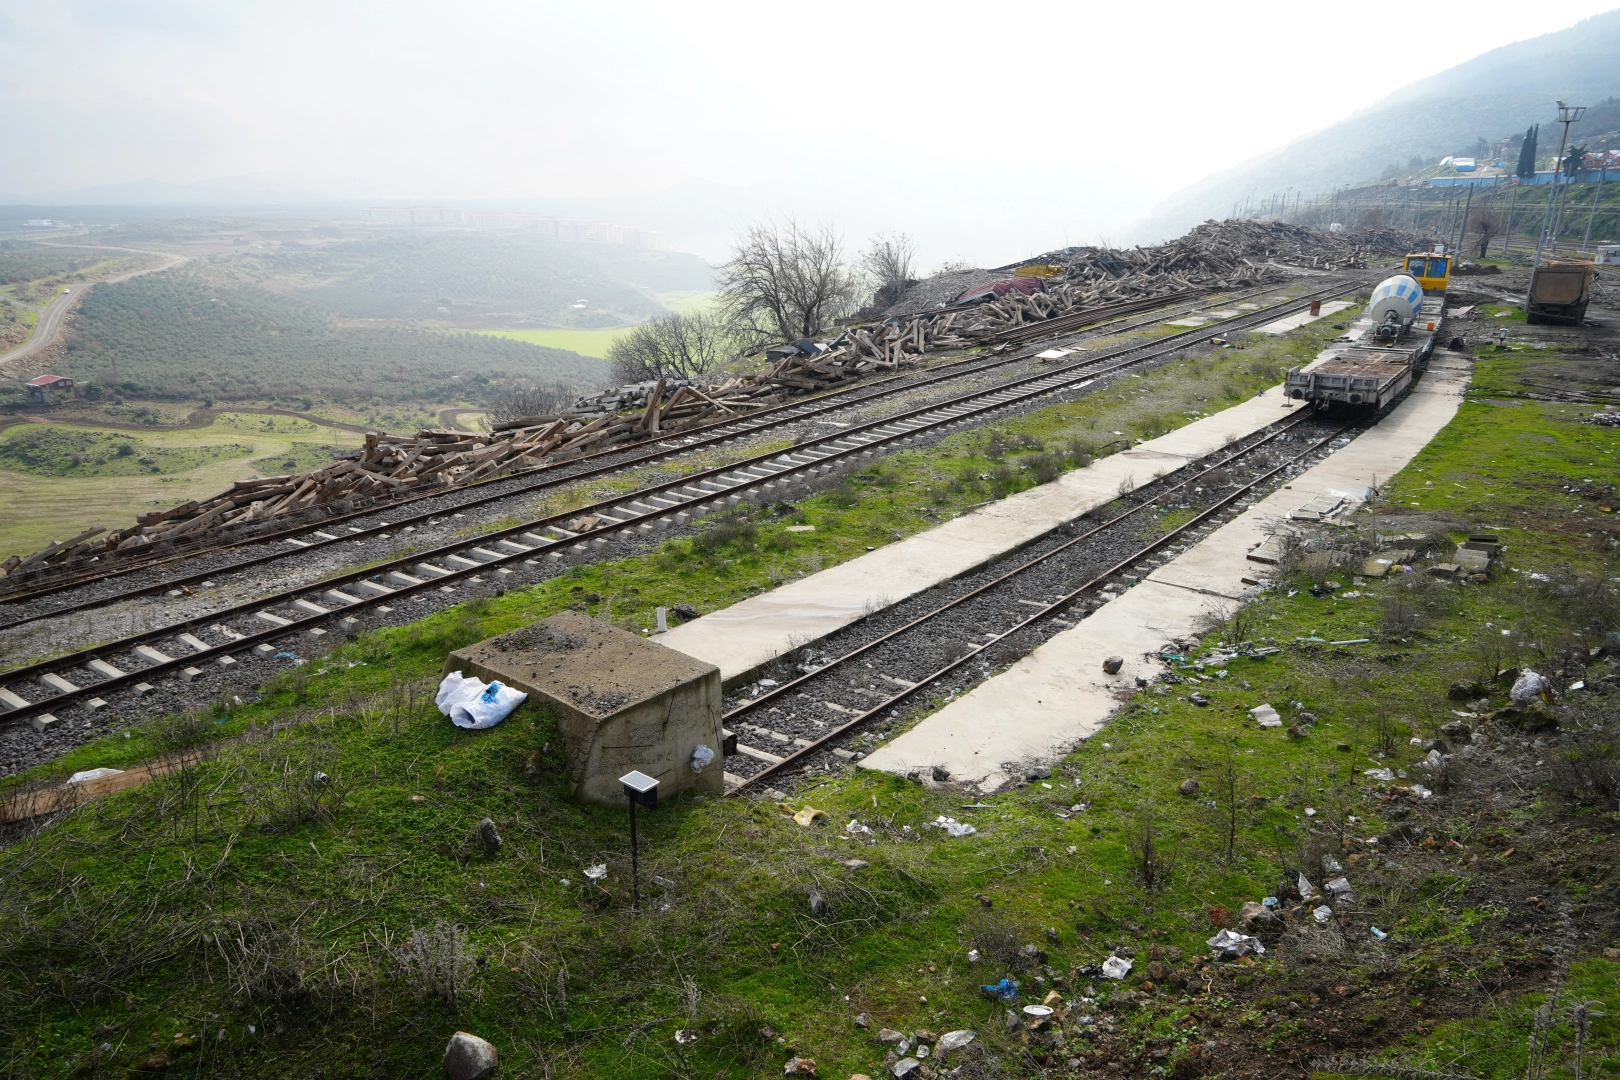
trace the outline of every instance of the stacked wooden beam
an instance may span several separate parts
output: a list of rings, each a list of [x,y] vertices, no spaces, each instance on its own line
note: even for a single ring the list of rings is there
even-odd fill
[[[234,530],[327,505],[394,499],[427,488],[466,484],[537,465],[558,462],[723,421],[799,395],[857,379],[871,371],[894,368],[931,339],[915,319],[904,326],[881,327],[845,337],[837,347],[822,347],[813,355],[798,354],[778,360],[764,374],[729,378],[708,386],[673,380],[621,388],[578,401],[572,409],[559,415],[527,417],[499,425],[490,434],[425,429],[410,436],[368,432],[364,449],[305,472],[238,481],[215,496],[138,516],[135,524],[94,541],[106,529],[97,528],[24,557],[15,555],[0,564],[0,576],[163,544],[187,543],[226,529]],[[620,412],[631,401],[640,407]]]
[[[1209,221],[1170,243],[1146,248],[1073,248],[1036,257],[1033,263],[1064,267],[1062,276],[1048,280],[1046,289],[1027,296],[1015,291],[973,307],[974,321],[966,332],[980,340],[1021,327],[1099,306],[1192,291],[1215,292],[1252,286],[1288,276],[1292,267],[1326,270],[1365,268],[1370,254],[1395,255],[1422,249],[1426,242],[1414,234],[1388,228],[1324,232],[1279,222]]]

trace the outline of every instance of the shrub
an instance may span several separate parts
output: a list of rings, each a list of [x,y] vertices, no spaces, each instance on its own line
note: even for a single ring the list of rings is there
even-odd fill
[[[743,548],[752,547],[757,537],[757,529],[750,519],[738,517],[724,517],[716,521],[708,528],[698,533],[692,540],[692,552],[706,556],[711,555],[728,546]]]
[[[1063,458],[1059,455],[1043,453],[1029,456],[1026,462],[1037,484],[1046,484],[1058,478],[1063,472]]]
[[[848,509],[854,507],[859,500],[859,493],[846,477],[826,492],[825,497],[830,505],[842,509]]]

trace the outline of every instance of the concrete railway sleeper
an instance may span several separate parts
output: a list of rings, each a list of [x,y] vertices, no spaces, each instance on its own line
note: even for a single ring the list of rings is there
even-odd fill
[[[791,498],[848,467],[866,464],[882,448],[899,446],[1059,391],[1082,388],[1095,380],[1206,338],[1274,318],[1278,308],[1292,308],[1354,288],[1341,281],[1296,299],[1216,326],[1100,353],[1063,368],[860,425],[797,446],[619,496],[585,509],[538,519],[350,573],[0,674],[0,724],[27,720],[39,731],[60,721],[56,714],[69,706],[103,707],[103,694],[122,691],[150,692],[151,679],[175,673],[186,683],[203,677],[205,664],[228,668],[235,663],[233,653],[270,647],[271,642],[288,636],[326,637],[330,623],[346,636],[360,630],[359,613],[375,610],[386,615],[402,599],[490,577],[517,579],[521,566],[525,577],[599,555],[616,536],[631,533],[646,536],[749,501]],[[171,640],[185,646],[184,655],[174,658],[155,646]],[[597,519],[587,530],[569,531],[564,525],[583,516]],[[202,631],[229,639],[212,645],[197,636]],[[130,657],[128,672],[106,658],[111,656]]]
[[[34,587],[0,596],[0,604],[17,605],[92,583],[235,547],[280,544],[290,545],[240,562],[126,590],[118,598],[151,595],[345,540],[368,537],[443,515],[574,483],[602,478],[855,406],[1029,360],[1031,352],[1027,349],[991,359],[967,358],[920,371],[882,377],[683,433],[677,444],[666,438],[611,448],[567,462],[552,463],[452,489],[425,492],[381,506],[325,516],[270,533],[228,538],[217,544],[202,543],[182,551],[154,552],[130,562],[115,562],[42,581],[28,578]],[[1197,304],[1177,303],[1178,295],[1098,308],[1053,327],[1052,336],[1086,328],[1085,336],[1126,332],[1182,316]],[[93,600],[0,622],[0,630],[43,618],[90,610],[106,601]],[[476,497],[405,517],[395,517],[395,511],[423,501],[441,501],[471,491]],[[344,523],[376,517],[386,513],[394,520],[355,530]],[[1115,322],[1134,312],[1167,304],[1171,307],[1139,320]],[[1274,284],[1231,296],[1233,302],[1276,289]],[[545,474],[540,481],[512,486],[513,478]],[[580,470],[579,464],[609,458],[606,464]],[[332,537],[322,531],[340,527],[349,535]],[[650,444],[662,448],[635,454],[636,449]],[[23,578],[0,586],[25,584]]]
[[[830,754],[845,761],[857,760],[857,752],[844,745],[865,728],[947,676],[982,658],[992,647],[1045,621],[1057,620],[1077,602],[1165,548],[1200,530],[1204,525],[1345,434],[1353,425],[1340,426],[1215,501],[1184,523],[1155,538],[1049,602],[1004,596],[1011,589],[1025,584],[1030,574],[1091,542],[1176,493],[1196,489],[1200,480],[1230,468],[1315,418],[1315,413],[1307,413],[1170,487],[1142,489],[1149,497],[1110,519],[933,608],[815,668],[726,712],[722,722],[727,725],[727,750],[744,756],[728,762],[728,794],[759,790],[767,780],[788,775],[816,756]],[[913,681],[884,673],[869,677],[894,689],[886,695],[856,690],[876,703],[862,709],[833,701],[821,703],[847,720],[811,739],[744,720],[806,695],[804,691],[842,679],[860,662],[876,657],[881,647],[935,631],[939,622],[969,604],[997,595],[1011,604],[1034,608],[1029,614],[1013,619],[1008,629],[980,634],[990,640],[968,645],[961,654]],[[757,740],[762,736],[782,743],[780,754],[765,752],[739,740],[738,727]],[[731,771],[732,766],[751,773],[745,776]]]

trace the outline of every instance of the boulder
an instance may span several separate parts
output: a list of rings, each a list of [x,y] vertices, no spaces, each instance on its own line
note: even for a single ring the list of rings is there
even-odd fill
[[[494,1046],[480,1037],[469,1033],[458,1031],[450,1039],[443,1058],[443,1065],[451,1080],[486,1080],[493,1075],[498,1063],[498,1052]]]
[[[1105,659],[1103,663],[1103,669],[1105,673],[1111,675],[1118,674],[1122,668],[1124,661],[1124,657],[1116,655]]]

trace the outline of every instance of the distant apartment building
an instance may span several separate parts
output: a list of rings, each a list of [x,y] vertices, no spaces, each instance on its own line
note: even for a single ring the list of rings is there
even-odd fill
[[[468,212],[461,208],[437,206],[419,206],[404,208],[392,208],[376,207],[365,210],[363,220],[368,224],[399,226],[426,225],[461,225],[467,222]]]
[[[586,221],[553,217],[543,217],[536,220],[536,226],[541,233],[566,241],[614,244],[647,249],[657,249],[660,245],[660,234],[655,230],[644,230],[605,221]]]
[[[401,208],[374,207],[364,211],[363,221],[370,225],[401,227],[449,225],[486,229],[534,229],[542,235],[570,242],[613,244],[652,250],[660,248],[660,233],[656,230],[642,229],[605,221],[590,221],[513,212],[472,211],[451,207],[420,206]]]

